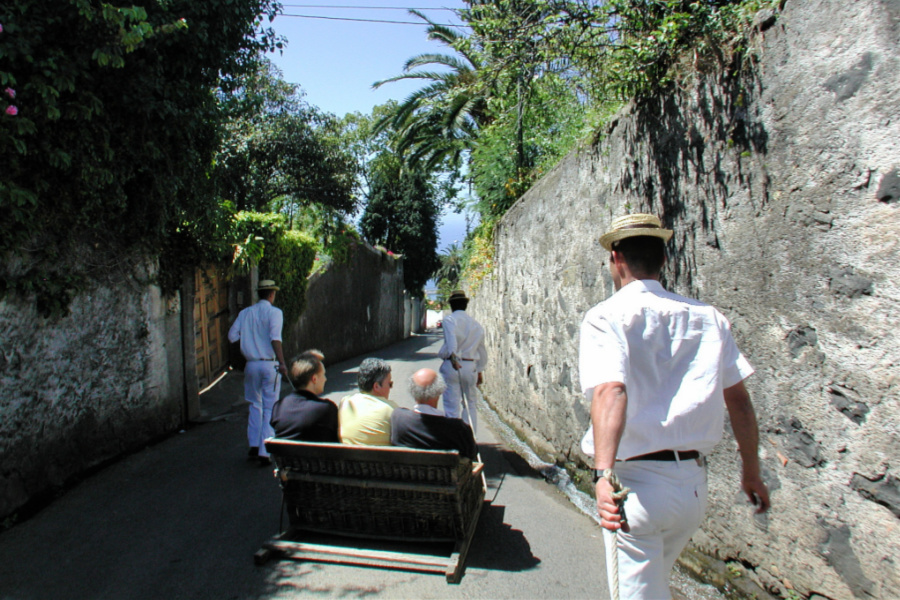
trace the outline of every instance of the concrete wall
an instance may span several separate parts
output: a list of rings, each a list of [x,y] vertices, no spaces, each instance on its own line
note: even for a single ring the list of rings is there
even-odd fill
[[[153,275],[153,267],[140,263],[130,272],[117,271],[72,302],[70,316],[56,320],[38,317],[30,300],[8,297],[0,302],[0,517],[5,517],[31,500],[40,497],[88,469],[178,427],[182,422],[184,386],[179,298],[163,299],[158,288],[147,283]]]
[[[626,212],[653,211],[675,230],[664,282],[670,289],[717,305],[731,321],[739,345],[758,371],[747,381],[760,417],[764,474],[772,490],[773,508],[768,516],[755,519],[740,492],[736,446],[729,432],[710,460],[711,494],[707,521],[693,540],[693,550],[749,566],[748,577],[784,596],[789,590],[831,598],[900,598],[900,492],[900,438],[897,430],[900,346],[895,328],[900,321],[900,77],[900,6],[897,2],[823,0],[804,2],[788,0],[774,25],[759,34],[755,42],[759,62],[739,76],[733,70],[699,74],[682,91],[625,109],[594,144],[570,155],[509,211],[496,233],[496,272],[476,291],[470,310],[486,327],[491,360],[486,377],[486,397],[537,450],[561,463],[588,464],[577,445],[589,423],[589,406],[578,390],[578,327],[586,309],[613,293],[604,252],[596,240],[613,218]]]
[[[312,275],[309,280],[306,309],[295,324],[285,326],[284,339],[286,359],[305,349],[317,348],[325,354],[327,362],[332,363],[372,351],[409,336],[412,317],[408,294],[404,291],[402,260],[388,255],[362,243],[355,247],[349,263],[345,265],[330,264],[327,268]]]

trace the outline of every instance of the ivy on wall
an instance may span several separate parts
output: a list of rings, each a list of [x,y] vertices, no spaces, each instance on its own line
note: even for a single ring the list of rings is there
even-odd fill
[[[280,45],[271,32],[262,28],[264,17],[275,18],[276,0],[170,0],[123,8],[92,0],[5,0],[0,7],[0,137],[0,293],[35,298],[39,312],[46,315],[66,313],[70,299],[97,277],[118,265],[122,256],[137,250],[161,259],[160,283],[168,292],[176,288],[184,271],[227,250],[228,216],[215,197],[209,175],[214,152],[218,145],[220,115],[213,89],[226,89],[252,64],[257,53]]]

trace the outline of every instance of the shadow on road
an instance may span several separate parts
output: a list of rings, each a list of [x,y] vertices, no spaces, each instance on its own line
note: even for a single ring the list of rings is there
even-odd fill
[[[486,503],[482,511],[467,562],[467,568],[516,572],[535,568],[541,560],[533,555],[529,542],[521,531],[504,522],[505,506]]]
[[[513,474],[517,476],[542,480],[543,476],[529,465],[525,459],[514,452],[496,443],[479,443],[478,447],[482,460],[485,464],[484,472],[488,480],[489,489],[493,487],[491,479],[499,479],[498,488],[506,474]]]

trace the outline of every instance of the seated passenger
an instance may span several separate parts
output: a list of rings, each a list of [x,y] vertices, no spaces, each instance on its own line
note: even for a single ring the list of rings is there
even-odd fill
[[[391,420],[391,440],[394,445],[414,448],[444,450],[456,449],[463,456],[473,460],[477,458],[477,447],[471,427],[460,419],[447,417],[437,409],[438,402],[447,386],[441,375],[431,369],[420,369],[409,379],[408,388],[416,403],[413,410],[399,408],[393,412]]]
[[[341,400],[339,407],[339,430],[341,442],[356,445],[377,445],[386,446],[391,444],[391,415],[397,405],[388,399],[392,385],[391,368],[386,361],[376,358],[367,358],[360,365],[358,377],[359,392],[345,397]]]
[[[326,398],[321,398],[326,381],[325,368],[322,362],[324,356],[316,350],[308,350],[292,360],[288,374],[295,391],[276,402],[273,408],[271,422],[276,438],[301,441],[339,443],[338,428],[338,410],[336,405]]]

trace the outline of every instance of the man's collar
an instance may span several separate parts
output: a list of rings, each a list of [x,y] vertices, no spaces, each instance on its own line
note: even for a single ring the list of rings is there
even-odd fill
[[[440,416],[444,416],[444,413],[428,404],[416,404],[413,410],[418,413],[423,414],[435,415]]]
[[[366,396],[377,401],[384,403],[392,407],[397,407],[396,403],[388,398],[386,398],[373,394],[371,391],[367,392],[360,390],[356,394],[352,394],[349,396],[360,395]]]
[[[629,293],[639,293],[645,291],[655,293],[665,292],[665,289],[658,280],[648,279],[642,279],[629,282],[619,290],[620,293],[626,291]]]

